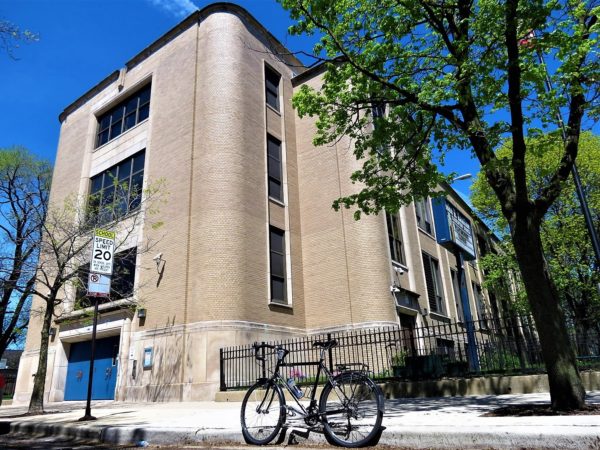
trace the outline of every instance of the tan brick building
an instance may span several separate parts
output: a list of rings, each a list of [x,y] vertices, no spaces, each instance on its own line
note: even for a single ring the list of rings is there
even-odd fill
[[[101,357],[95,377],[108,379],[108,392],[94,392],[94,398],[149,401],[212,399],[219,384],[219,347],[304,335],[327,330],[396,324],[406,327],[455,319],[462,315],[454,279],[456,264],[455,256],[437,243],[430,199],[401,209],[397,216],[382,214],[355,221],[350,211],[335,212],[331,207],[332,200],[355,190],[348,177],[358,164],[344,141],[332,148],[313,147],[314,121],[297,117],[291,106],[292,93],[304,84],[319,86],[320,71],[306,71],[300,62],[287,54],[279,42],[241,7],[216,3],[196,12],[67,107],[61,115],[61,131],[51,196],[55,202],[69,195],[98,194],[99,207],[118,201],[106,180],[113,175],[129,187],[128,209],[139,206],[140,185],[164,178],[169,196],[157,215],[165,226],[158,231],[142,226],[135,232],[138,240],[156,238],[155,250],[130,260],[133,290],[128,290],[138,310],[113,302],[102,305],[98,333]],[[88,375],[82,362],[89,353],[92,326],[78,315],[74,287],[67,288],[64,313],[54,326],[56,333],[50,344],[46,397],[52,401],[79,399]],[[33,316],[21,362],[15,402],[27,402],[30,395],[39,352],[40,324]],[[476,261],[465,265],[472,315],[477,318],[495,309],[481,293],[481,280]],[[478,228],[467,205],[447,186],[448,200]]]

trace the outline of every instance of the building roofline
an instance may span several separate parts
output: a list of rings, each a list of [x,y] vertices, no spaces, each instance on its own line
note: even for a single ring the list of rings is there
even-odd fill
[[[295,87],[311,78],[319,75],[327,70],[327,65],[330,64],[337,66],[341,65],[347,62],[347,57],[343,56],[339,56],[330,60],[322,61],[308,68],[303,72],[292,79],[292,85]]]
[[[297,86],[316,76],[320,75],[321,73],[325,72],[326,68],[326,62],[321,62],[309,68],[302,73],[294,77],[291,81],[293,88]]]
[[[286,64],[293,66],[295,71],[307,69],[303,63],[299,60],[269,31],[243,7],[229,2],[217,2],[209,5],[193,13],[125,63],[125,69],[130,70],[139,64],[189,28],[200,23],[212,14],[222,12],[231,12],[243,18],[260,33],[264,35],[274,47]],[[116,70],[66,107],[58,116],[61,123],[65,120],[67,116],[80,107],[99,92],[118,79],[121,70]]]

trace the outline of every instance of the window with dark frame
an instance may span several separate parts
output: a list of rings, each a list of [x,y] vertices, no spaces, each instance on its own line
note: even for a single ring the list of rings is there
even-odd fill
[[[489,329],[487,310],[485,303],[481,286],[473,282],[472,283],[473,295],[474,295],[480,328],[484,329]]]
[[[451,270],[452,283],[453,287],[453,291],[457,313],[457,319],[460,323],[465,321],[462,302],[460,294],[460,284],[458,280],[458,274],[456,270]]]
[[[418,226],[423,230],[432,235],[434,234],[432,223],[432,214],[431,209],[428,198],[416,200],[414,202],[417,221]]]
[[[103,303],[129,298],[133,295],[134,289],[135,272],[137,256],[137,247],[119,252],[114,255],[113,272],[111,279],[111,283],[110,298],[102,297],[98,300]],[[93,305],[87,296],[87,289],[90,265],[88,263],[79,267],[77,274],[77,280],[75,309],[80,309]]]
[[[392,261],[405,265],[405,261],[403,252],[402,237],[399,216],[396,214],[386,213],[386,220],[390,252]]]
[[[277,111],[279,111],[279,88],[281,77],[279,74],[269,67],[265,65],[265,87],[266,103],[270,106]]]
[[[278,303],[287,303],[286,282],[285,244],[285,232],[275,227],[270,227],[270,235],[269,239],[270,253],[270,279],[271,301]]]
[[[281,145],[280,141],[270,135],[267,135],[267,150],[268,184],[268,194],[270,198],[283,202],[282,164]]]
[[[99,127],[97,137],[96,148],[110,141],[149,117],[150,95],[151,85],[149,84],[143,88],[98,117]]]
[[[141,203],[144,172],[145,151],[141,151],[103,172],[90,178],[90,196],[88,206],[88,220],[96,224],[103,224],[117,219],[139,208]]]
[[[449,339],[440,338],[436,338],[436,346],[437,350],[436,352],[438,356],[446,357],[450,360],[456,360],[455,349],[455,344],[453,340]]]
[[[423,263],[430,310],[432,312],[440,314],[445,314],[442,284],[438,261],[426,253],[422,253]]]

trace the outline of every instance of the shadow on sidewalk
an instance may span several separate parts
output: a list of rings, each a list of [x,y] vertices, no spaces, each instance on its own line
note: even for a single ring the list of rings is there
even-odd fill
[[[549,397],[547,400],[533,399],[528,400],[527,395],[517,395],[497,396],[492,395],[488,396],[468,397],[411,398],[391,399],[386,399],[385,404],[385,416],[389,418],[397,417],[416,412],[434,412],[444,414],[471,414],[475,413],[480,415],[486,413],[502,408],[514,407],[516,405],[527,405],[533,407],[542,407],[550,405]],[[587,395],[586,401],[590,404],[600,404],[600,392],[596,391]]]

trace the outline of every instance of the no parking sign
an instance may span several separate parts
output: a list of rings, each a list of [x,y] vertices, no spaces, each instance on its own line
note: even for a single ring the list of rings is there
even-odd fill
[[[94,296],[99,297],[106,296],[110,295],[111,277],[102,274],[90,273],[88,280],[88,296]]]

